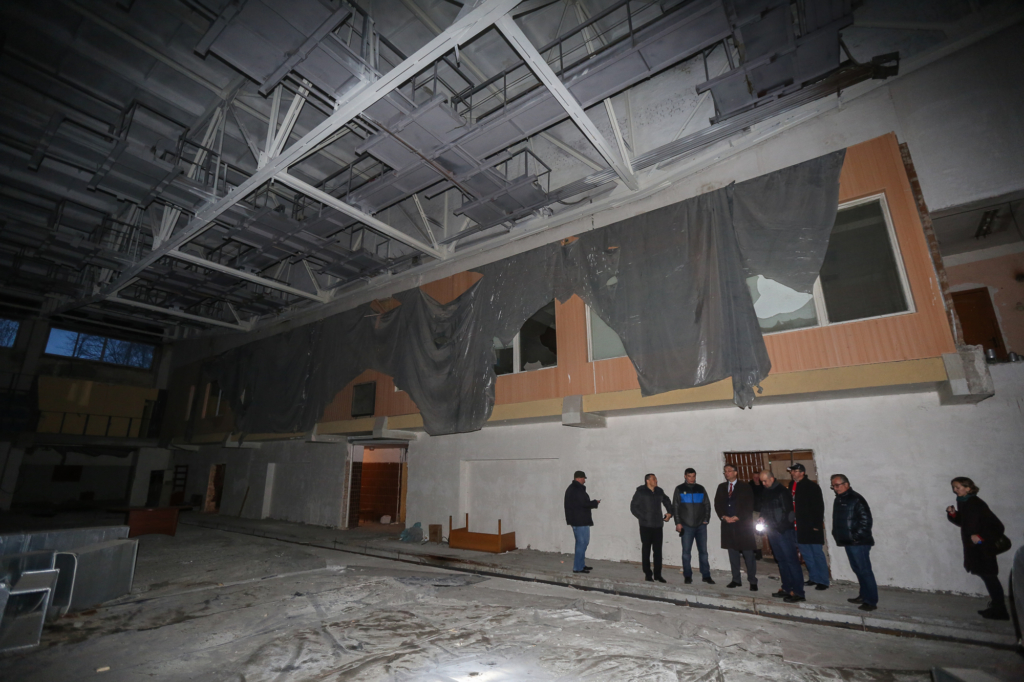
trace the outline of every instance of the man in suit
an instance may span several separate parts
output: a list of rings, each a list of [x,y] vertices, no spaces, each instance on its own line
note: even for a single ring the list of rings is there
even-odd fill
[[[740,557],[745,561],[749,586],[751,591],[757,591],[756,562],[754,552],[756,548],[756,539],[754,531],[753,516],[754,497],[752,488],[748,483],[738,480],[738,471],[733,464],[725,464],[723,471],[726,481],[718,486],[714,502],[715,512],[722,521],[721,536],[721,547],[728,550],[732,573],[732,581],[726,587],[733,588],[741,586]]]

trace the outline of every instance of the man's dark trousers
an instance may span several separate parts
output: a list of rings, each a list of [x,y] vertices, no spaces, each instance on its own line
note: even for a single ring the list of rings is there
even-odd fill
[[[878,601],[878,590],[870,560],[871,545],[859,545],[851,546],[847,545],[845,548],[851,567],[858,579],[860,589],[859,596],[864,604],[877,605]]]
[[[642,565],[644,573],[647,578],[655,577],[656,578],[661,577],[662,573],[662,559],[663,527],[653,528],[639,526],[642,545]],[[653,548],[653,575],[650,559],[650,555]]]
[[[791,527],[781,532],[770,530],[768,535],[773,554],[778,564],[779,568],[783,591],[802,597],[804,596],[804,579],[797,551],[796,530]]]

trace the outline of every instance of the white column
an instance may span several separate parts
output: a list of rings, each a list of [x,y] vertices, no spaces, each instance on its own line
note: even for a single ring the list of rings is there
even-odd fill
[[[270,515],[273,495],[274,483],[276,471],[276,463],[268,463],[267,467],[260,519],[268,518]]]

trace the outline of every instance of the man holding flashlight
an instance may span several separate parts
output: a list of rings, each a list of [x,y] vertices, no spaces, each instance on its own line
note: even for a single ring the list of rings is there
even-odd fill
[[[795,516],[792,495],[787,487],[780,484],[770,470],[764,470],[758,475],[765,487],[762,498],[759,522],[765,524],[773,555],[778,563],[782,585],[782,589],[771,596],[782,598],[788,603],[805,601],[803,574],[797,553],[796,532],[794,525]]]

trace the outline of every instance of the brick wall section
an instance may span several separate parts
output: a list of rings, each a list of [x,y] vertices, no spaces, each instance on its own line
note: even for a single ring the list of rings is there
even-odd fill
[[[943,298],[947,316],[955,342],[958,346],[964,344],[963,336],[959,321],[950,292],[948,278],[941,255],[939,244],[934,232],[933,226],[907,143],[900,143],[899,148],[902,159],[917,207],[921,222],[935,270],[936,275]]]

